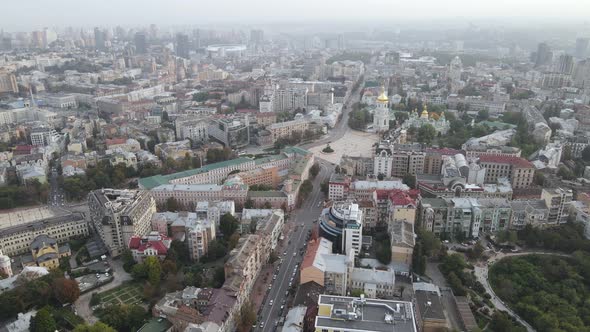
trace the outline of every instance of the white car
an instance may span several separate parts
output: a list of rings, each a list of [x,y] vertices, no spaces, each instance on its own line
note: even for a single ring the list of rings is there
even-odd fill
[[[269,303],[270,306],[274,305],[273,304],[273,300],[271,299]]]

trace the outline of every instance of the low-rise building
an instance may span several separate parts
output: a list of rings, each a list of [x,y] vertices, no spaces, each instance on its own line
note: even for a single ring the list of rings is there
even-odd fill
[[[360,298],[343,296],[323,295],[319,295],[318,306],[318,313],[315,320],[315,327],[316,331],[346,331],[350,330],[358,332],[391,332],[394,325],[397,332],[417,332],[413,306],[411,302],[388,300],[368,299],[361,296]]]
[[[84,217],[78,214],[67,213],[46,207],[38,207],[18,210],[11,212],[0,214],[0,248],[6,256],[13,256],[29,252],[31,243],[40,235],[45,235],[55,239],[58,244],[62,244],[74,238],[84,237],[88,236],[89,232],[88,224]]]
[[[59,246],[56,239],[44,234],[41,234],[32,241],[30,245],[30,255],[25,255],[21,257],[21,262],[23,267],[28,266],[37,266],[46,268],[49,270],[59,268],[61,258],[71,256],[71,251],[68,244],[64,244]]]
[[[510,181],[514,189],[527,188],[533,183],[535,171],[534,165],[530,162],[523,158],[517,157],[490,155],[483,155],[479,157],[479,164],[486,169],[485,176],[485,183],[497,183],[499,178],[509,178]]]
[[[512,229],[520,230],[529,224],[533,227],[544,228],[548,226],[548,220],[549,210],[546,204],[545,200],[540,199],[538,200],[518,200],[510,201],[512,212],[510,224]]]
[[[132,236],[129,241],[128,246],[132,254],[134,261],[138,263],[142,263],[146,257],[156,257],[162,261],[165,259],[171,244],[172,239],[165,235],[157,232],[151,232],[146,236]]]

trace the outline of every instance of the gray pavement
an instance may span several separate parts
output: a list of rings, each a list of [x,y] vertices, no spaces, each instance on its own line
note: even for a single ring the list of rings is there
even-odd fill
[[[117,287],[124,283],[124,282],[132,279],[130,275],[124,271],[121,260],[115,260],[109,259],[109,262],[112,269],[113,273],[114,280],[112,282],[93,290],[81,295],[78,299],[74,304],[76,310],[78,315],[84,319],[87,323],[93,324],[99,320],[95,317],[91,308],[90,307],[90,300],[93,293],[99,293],[104,292]]]

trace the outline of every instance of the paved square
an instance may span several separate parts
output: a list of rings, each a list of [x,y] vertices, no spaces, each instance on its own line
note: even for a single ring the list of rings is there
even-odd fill
[[[371,157],[373,150],[373,144],[379,141],[379,134],[362,132],[353,130],[349,130],[343,137],[336,141],[330,143],[330,147],[335,151],[333,153],[327,154],[320,152],[327,146],[325,145],[314,147],[309,149],[316,157],[321,158],[335,164],[340,164],[342,155],[353,156]]]

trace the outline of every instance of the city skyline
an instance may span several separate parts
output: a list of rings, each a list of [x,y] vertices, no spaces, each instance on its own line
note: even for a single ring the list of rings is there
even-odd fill
[[[1,28],[11,31],[33,29],[48,26],[53,27],[72,26],[143,25],[152,23],[166,25],[238,24],[271,24],[293,22],[305,22],[322,23],[347,21],[354,23],[395,25],[400,23],[424,20],[435,22],[447,22],[496,21],[500,24],[528,26],[532,23],[546,23],[588,24],[585,14],[589,11],[588,4],[580,1],[566,0],[560,2],[560,6],[554,6],[554,2],[545,0],[539,1],[528,0],[510,1],[485,1],[471,2],[463,0],[440,1],[424,0],[411,2],[372,0],[365,1],[361,4],[350,1],[325,0],[320,2],[313,2],[308,0],[285,3],[265,0],[249,3],[247,7],[234,0],[225,0],[203,3],[190,3],[180,0],[173,0],[165,3],[155,0],[144,1],[130,0],[119,2],[108,0],[97,3],[85,3],[83,8],[78,8],[79,3],[72,0],[61,0],[48,3],[31,2],[27,3],[10,2],[3,5],[4,12],[27,13],[28,20],[23,20],[21,15],[4,16]],[[362,15],[358,15],[359,6],[362,10]]]

